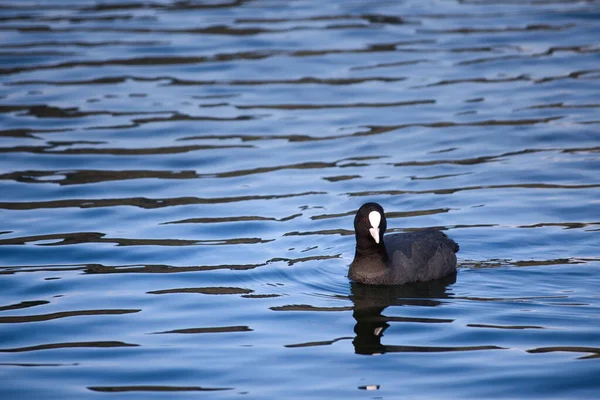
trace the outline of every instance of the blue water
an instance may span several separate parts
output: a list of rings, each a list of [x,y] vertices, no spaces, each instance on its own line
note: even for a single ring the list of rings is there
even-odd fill
[[[597,399],[600,395],[600,45],[600,7],[597,1],[296,1],[0,1],[0,399],[234,398],[261,399],[337,398],[342,399]],[[379,201],[388,213],[388,232],[438,226],[461,245],[457,278],[385,289],[351,284],[345,274],[354,254],[353,214],[366,201]]]

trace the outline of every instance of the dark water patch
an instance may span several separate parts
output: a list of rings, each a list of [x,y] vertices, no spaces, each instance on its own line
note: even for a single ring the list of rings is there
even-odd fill
[[[165,34],[169,35],[178,34],[205,35],[252,36],[262,34],[287,33],[295,31],[312,29],[313,28],[300,26],[281,29],[274,29],[254,27],[243,27],[238,28],[222,25],[206,26],[208,27],[184,28],[160,29],[144,27],[126,28],[116,27],[105,28],[91,27],[85,27],[81,26],[64,28],[46,25],[25,25],[23,26],[13,25],[5,29],[19,31],[23,32],[40,31],[55,33],[97,32],[105,32],[127,34]],[[345,25],[330,25],[320,29],[330,29],[363,28],[364,26],[359,24],[355,24],[351,26]]]
[[[413,65],[423,63],[428,63],[433,61],[425,59],[416,59],[418,60],[403,61],[391,63],[382,63],[373,65],[352,67],[351,70],[357,71],[364,70],[368,70],[380,68],[385,68],[401,66],[409,65]]]
[[[158,290],[146,292],[149,294],[170,294],[189,293],[193,293],[215,295],[242,294],[248,294],[254,291],[250,289],[231,287],[200,287],[196,288],[181,288]]]
[[[589,353],[585,356],[581,356],[577,358],[581,360],[588,359],[600,358],[600,348],[589,347],[575,346],[555,346],[551,347],[545,347],[525,350],[529,353],[534,354],[538,354],[556,352],[582,353]]]
[[[299,213],[288,216],[280,218],[267,217],[257,216],[243,216],[221,217],[193,218],[183,220],[167,222],[161,224],[177,224],[198,223],[207,224],[235,222],[260,221],[267,221],[286,222],[303,215]]]
[[[130,21],[136,18],[132,15],[117,14],[113,15],[96,16],[78,17],[51,17],[37,16],[35,17],[26,15],[22,15],[0,18],[0,21],[4,21],[8,22],[13,21],[26,21],[31,20],[39,22],[62,22],[78,24],[86,22],[103,22],[107,21],[111,22],[116,21]],[[143,17],[142,20],[151,20],[151,18]]]
[[[81,80],[46,81],[42,80],[34,81],[16,81],[8,83],[9,86],[34,85],[63,86],[115,85],[132,81],[137,82],[156,82],[166,86],[253,86],[276,85],[352,85],[373,82],[397,82],[405,80],[405,77],[391,77],[381,76],[354,78],[324,78],[308,76],[295,79],[266,79],[258,80],[246,79],[224,80],[198,80],[184,79],[168,76],[151,77],[131,76],[112,76],[93,79]]]
[[[59,46],[64,47],[85,47],[83,48],[122,46],[128,46],[137,47],[165,45],[169,42],[165,41],[141,41],[119,40],[115,40],[113,41],[43,41],[11,43],[4,44],[4,48],[15,48],[20,49],[42,47],[55,47]],[[9,84],[15,84],[14,82]]]
[[[596,75],[600,72],[597,68],[592,70],[584,70],[574,71],[564,75],[547,76],[542,78],[538,79],[534,82],[539,84],[561,80],[570,79],[597,79]]]
[[[446,174],[431,176],[425,176],[427,177],[421,176],[422,177],[415,176],[411,176],[410,179],[413,180],[432,180],[448,178],[455,177],[455,176],[468,175],[472,173],[462,173],[460,174]]]
[[[330,55],[372,53],[403,51],[411,53],[430,53],[436,51],[426,48],[406,48],[406,46],[418,44],[429,43],[428,41],[416,40],[418,41],[402,41],[370,44],[364,47],[351,49],[302,50],[294,51],[277,50],[231,53],[219,53],[208,56],[185,56],[118,58],[99,61],[70,61],[51,64],[44,64],[0,69],[0,75],[10,75],[36,71],[90,67],[129,66],[187,65],[194,64],[233,62],[243,60],[260,60],[283,55],[291,57],[312,57]],[[447,51],[454,52],[485,52],[496,51],[492,47],[469,47],[446,50],[437,50],[443,52]],[[465,65],[495,60],[495,58],[483,58],[459,63],[459,65]],[[40,27],[23,27],[19,30],[50,31],[55,30],[45,26]],[[147,29],[132,29],[121,33],[154,33],[154,31]],[[200,33],[209,33],[200,31],[177,30],[161,33],[179,33],[183,34]],[[254,34],[254,33],[245,29],[240,31],[240,35]],[[523,56],[500,56],[499,60]],[[324,29],[343,29],[343,26],[332,26]],[[548,54],[542,53],[533,56],[547,56]],[[225,30],[225,28],[217,26],[216,30]],[[353,28],[363,28],[359,24]],[[110,29],[111,33],[119,30]],[[71,30],[62,30],[66,33]],[[91,29],[96,32],[97,28]]]
[[[299,258],[283,258],[279,257],[270,259],[262,263],[252,264],[233,264],[211,265],[164,265],[159,264],[137,265],[110,265],[94,264],[80,265],[76,264],[72,265],[41,265],[29,266],[25,265],[11,266],[4,266],[0,267],[0,274],[12,274],[24,272],[58,272],[81,271],[87,274],[164,274],[183,273],[226,270],[235,271],[245,271],[267,266],[274,263],[278,263],[282,262],[289,266],[303,262],[339,259],[342,255],[338,254],[334,255],[301,257]],[[241,297],[258,298],[263,295],[257,294],[246,294]],[[273,295],[265,295],[269,298]]]
[[[60,185],[79,185],[115,181],[119,181],[141,179],[194,179],[199,177],[195,171],[166,171],[132,170],[123,171],[113,170],[86,170],[64,171],[14,171],[4,174],[0,174],[0,179],[14,180],[18,182],[29,183],[52,183]]]
[[[444,80],[424,86],[425,87],[430,87],[450,85],[469,83],[469,84],[474,83],[503,83],[519,81],[531,81],[531,78],[529,76],[521,75],[514,77],[492,78],[472,78],[464,79]]]
[[[518,266],[524,267],[533,266],[558,265],[567,264],[583,264],[587,262],[585,259],[567,259],[569,260],[561,259],[555,259],[553,260],[521,260],[513,262],[513,265]]]
[[[386,217],[387,219],[411,217],[425,215],[430,215],[449,212],[451,210],[447,208],[443,208],[439,209],[419,210],[400,212],[396,211],[390,212],[386,212]],[[319,220],[337,218],[352,216],[357,212],[353,210],[344,213],[334,214],[324,214],[314,215],[309,218],[312,220]]]
[[[129,273],[138,274],[142,273],[155,274],[186,273],[192,272],[224,270],[239,271],[251,270],[268,264],[268,262],[258,264],[249,264],[231,265],[233,264],[213,265],[183,266],[161,265],[133,265],[111,266],[95,264],[77,268],[82,269],[88,274],[120,274]]]
[[[589,226],[600,225],[600,222],[563,222],[561,223],[538,223],[530,225],[523,225],[518,228],[532,228],[549,227],[547,226],[554,227],[561,227],[564,229],[579,229],[589,227]]]
[[[40,50],[36,51],[21,52],[15,51],[16,52],[5,51],[0,51],[0,57],[12,58],[15,57],[66,57],[76,56],[78,53],[71,51],[53,51],[49,50],[47,51]]]
[[[222,140],[236,139],[243,142],[250,141],[260,141],[283,140],[290,142],[298,142],[315,141],[331,139],[330,137],[326,139],[308,135],[290,134],[292,135],[218,135],[208,135],[179,138],[178,141],[195,140],[209,140],[213,139]]]
[[[0,363],[0,366],[8,366],[13,367],[11,366],[22,367],[52,367],[71,366],[76,366],[79,364],[75,363],[71,364],[57,363]]]
[[[567,189],[571,190],[584,189],[591,189],[600,187],[600,184],[561,185],[555,184],[533,183],[526,183],[522,184],[487,185],[457,188],[438,189],[423,191],[401,191],[397,190],[381,191],[362,192],[348,193],[349,196],[357,196],[361,197],[368,196],[392,195],[411,194],[425,194],[429,193],[438,194],[452,194],[463,191],[516,188],[527,189]]]
[[[216,388],[210,387],[188,386],[92,386],[87,388],[92,391],[101,392],[111,392],[109,393],[118,392],[180,392],[213,391],[233,390],[233,388]]]
[[[525,125],[543,124],[562,119],[562,116],[554,116],[554,117],[535,119],[522,119],[500,120],[487,120],[481,121],[460,123],[447,121],[443,121],[431,123],[419,123],[385,126],[367,126],[367,131],[356,132],[351,136],[362,136],[377,135],[397,130],[415,127],[438,128],[443,128],[458,127],[462,126],[466,127],[471,126],[502,126]]]
[[[555,49],[551,51],[550,50],[538,53],[523,55],[509,55],[490,57],[486,57],[473,59],[459,62],[458,65],[463,66],[467,66],[476,64],[500,62],[504,61],[527,60],[551,56],[558,51],[563,52],[580,52],[579,48],[565,48],[563,49]],[[588,73],[588,71],[577,71],[577,72],[569,74],[569,78],[578,79]],[[596,49],[585,52],[592,52],[596,53],[600,50]],[[536,83],[541,83],[545,81],[545,79],[536,81]]]
[[[35,139],[42,139],[38,134],[59,133],[63,133],[71,131],[71,129],[40,129],[42,130],[36,129],[8,129],[6,130],[0,130],[0,136],[3,137],[26,138]]]
[[[70,86],[75,86],[82,85],[86,86],[99,85],[114,85],[121,84],[132,81],[137,82],[151,82],[166,83],[174,80],[175,78],[169,76],[149,77],[144,77],[132,75],[123,75],[121,76],[109,76],[91,79],[73,80],[63,80],[59,81],[53,80],[31,80],[15,81],[8,83],[9,86],[32,85]]]
[[[166,117],[140,118],[136,118],[132,119],[130,124],[125,124],[105,126],[92,126],[85,129],[90,130],[122,129],[129,129],[138,127],[148,124],[183,121],[204,121],[221,122],[246,121],[258,118],[258,116],[243,115],[232,117],[221,117],[199,116],[192,116],[176,112]]]
[[[324,255],[312,256],[293,258],[288,258],[278,257],[271,259],[267,263],[284,262],[289,266],[293,266],[294,264],[312,261],[320,261],[337,259],[341,258],[341,254],[335,254],[331,255]],[[284,234],[285,237],[288,234]]]
[[[513,330],[536,329],[546,329],[546,328],[539,326],[529,325],[531,326],[523,325],[503,325],[481,324],[467,324],[468,327],[479,328],[505,329]]]
[[[387,345],[383,345],[383,350],[379,353],[437,353],[454,352],[475,351],[503,350],[507,350],[501,347],[492,345],[482,346],[469,346],[445,347],[411,346]]]
[[[99,309],[95,310],[77,310],[34,315],[14,316],[0,316],[0,323],[8,324],[19,323],[37,322],[81,316],[117,315],[136,313],[140,312],[140,309]]]
[[[192,152],[202,150],[226,149],[241,148],[251,148],[251,145],[201,145],[177,146],[158,148],[137,148],[133,149],[123,148],[69,148],[58,150],[55,148],[66,146],[62,143],[55,143],[47,142],[49,145],[41,146],[18,146],[7,148],[0,148],[0,153],[14,153],[12,152],[22,153],[68,155],[119,155],[123,156],[128,155],[153,155],[176,154]],[[72,143],[75,144],[82,144],[80,143]]]
[[[6,239],[0,239],[0,245],[15,245],[34,244],[40,246],[55,246],[70,245],[86,243],[111,243],[120,246],[180,246],[203,245],[223,245],[244,244],[267,243],[272,239],[250,238],[236,238],[217,240],[195,240],[173,239],[150,239],[128,238],[116,238],[106,237],[106,234],[97,232],[73,232],[73,233],[41,235]]]
[[[452,147],[450,148],[438,150],[430,151],[429,154],[433,154],[446,153],[451,152],[459,149],[455,147]]]
[[[179,329],[170,331],[160,332],[156,332],[153,334],[193,334],[216,333],[223,333],[246,332],[251,332],[254,330],[246,326],[228,326],[226,327],[211,327],[195,328]]]
[[[246,298],[257,299],[273,298],[280,297],[282,296],[278,294],[245,294],[240,297]]]
[[[429,318],[415,317],[387,317],[385,321],[391,322],[414,323],[436,324],[443,323],[453,323],[455,320],[451,319]],[[411,305],[430,306],[439,305],[439,303],[429,303],[420,299],[396,299],[397,305]]]
[[[263,174],[283,170],[298,169],[302,170],[307,169],[323,169],[337,167],[339,162],[304,162],[299,164],[282,165],[270,167],[263,167],[244,170],[240,170],[211,174],[211,176],[222,178],[238,177],[248,175]]]
[[[325,78],[308,76],[295,79],[272,79],[254,80],[250,79],[220,80],[204,81],[206,80],[184,80],[171,77],[169,85],[196,86],[194,85],[203,86],[209,85],[222,86],[252,86],[275,85],[353,85],[371,82],[397,82],[405,80],[405,77],[382,77],[344,78]],[[248,109],[243,107],[236,107],[242,109]]]
[[[234,0],[230,1],[222,0],[224,1],[204,2],[200,3],[196,2],[182,1],[178,1],[170,3],[152,2],[135,2],[135,1],[120,3],[102,3],[90,5],[84,5],[80,10],[84,12],[104,12],[114,10],[120,11],[125,10],[149,9],[182,11],[189,10],[195,10],[218,9],[238,7],[242,6],[249,2],[249,0]]]
[[[488,301],[497,302],[495,301],[502,302],[534,302],[542,300],[567,299],[567,296],[538,296],[534,297],[525,297],[503,298],[498,298],[476,297],[478,298],[472,297],[455,297],[456,299],[474,301],[482,301],[486,302]]]
[[[82,342],[60,343],[54,343],[23,347],[15,348],[0,348],[0,352],[10,353],[23,352],[28,352],[53,349],[74,348],[105,348],[128,347],[133,347],[140,346],[137,344],[133,344],[116,341],[101,341],[97,342]]]
[[[234,21],[237,23],[247,23],[270,24],[278,24],[286,22],[330,21],[345,20],[355,20],[362,19],[370,23],[377,24],[401,25],[409,22],[404,18],[396,15],[376,14],[361,14],[342,14],[320,15],[301,17],[296,17],[292,16],[284,18],[267,18],[269,17],[260,18],[256,17],[252,18],[239,18]]]
[[[304,304],[293,304],[291,305],[286,305],[282,306],[270,307],[271,310],[276,311],[301,311],[322,312],[332,312],[347,311],[351,311],[353,307],[318,307],[310,305]]]
[[[459,28],[443,30],[435,29],[419,29],[418,31],[422,33],[433,34],[468,34],[491,33],[523,32],[536,31],[563,31],[575,27],[575,24],[552,25],[548,24],[533,24],[522,27],[487,28]]]
[[[332,182],[336,182],[361,178],[361,176],[359,175],[340,175],[336,176],[324,177],[322,179]]]
[[[83,269],[83,267],[75,266],[34,266],[36,267],[18,265],[20,266],[6,266],[0,267],[0,275],[11,275],[19,273],[28,272],[36,272],[47,271],[51,272],[56,271],[64,272],[69,271],[79,271]]]
[[[35,301],[23,301],[19,303],[6,306],[0,306],[0,311],[4,311],[20,309],[39,306],[51,303],[49,301],[41,300],[37,300]]]
[[[343,340],[351,340],[354,338],[350,337],[340,337],[342,338],[337,338],[332,340],[324,341],[308,342],[304,343],[290,344],[284,346],[287,348],[300,348],[309,347],[324,346],[328,346]]]
[[[337,104],[321,104],[317,105],[313,104],[292,104],[270,105],[259,105],[237,106],[235,108],[244,109],[271,109],[294,110],[330,109],[335,108],[367,108],[374,107],[378,108],[385,107],[396,107],[417,105],[426,104],[435,104],[435,100],[429,99],[425,100],[416,100],[403,102],[383,103],[371,103]]]
[[[569,258],[565,259],[532,260],[491,259],[483,261],[461,260],[461,264],[463,267],[474,268],[496,268],[502,266],[527,267],[532,266],[572,265],[585,264],[589,262],[598,261],[594,259],[576,258]]]
[[[0,267],[0,274],[8,275],[25,272],[58,272],[81,271],[87,274],[124,274],[128,273],[137,274],[164,274],[227,270],[234,271],[244,271],[266,266],[270,264],[282,262],[290,266],[303,262],[338,259],[342,257],[339,253],[334,255],[302,257],[298,258],[273,258],[268,260],[263,263],[253,264],[236,264],[181,266],[152,264],[154,265],[107,265],[98,264],[80,265],[45,265],[28,266],[24,265],[12,266],[4,266]],[[260,297],[260,295],[245,295],[241,297]]]
[[[150,114],[157,114],[159,113],[145,112],[120,112],[98,111],[89,111],[83,112],[77,107],[64,108],[45,105],[34,105],[6,105],[0,106],[0,113],[9,113],[22,111],[24,116],[32,116],[38,118],[77,118],[100,115],[121,116],[128,116]],[[160,114],[169,113],[169,111],[164,112],[160,112]]]
[[[516,111],[534,109],[543,109],[564,108],[600,108],[600,104],[587,104],[573,105],[569,105],[562,103],[554,103],[550,104],[543,104],[531,106],[516,110]]]
[[[84,208],[103,207],[126,206],[132,206],[147,209],[196,204],[209,204],[230,203],[255,200],[282,199],[299,196],[305,196],[317,194],[321,194],[323,192],[303,192],[305,193],[259,196],[244,196],[225,198],[202,198],[192,197],[161,199],[137,198],[105,199],[81,199],[57,200],[34,202],[0,202],[0,209],[25,210],[53,208],[66,208],[71,207]]]
[[[319,235],[354,235],[354,231],[345,229],[329,229],[331,230],[308,231],[301,232],[299,231],[286,232],[283,236],[296,236]]]
[[[84,67],[132,66],[181,65],[242,60],[257,60],[272,56],[272,52],[264,53],[260,52],[248,53],[218,54],[211,56],[185,57],[146,57],[115,59],[98,61],[73,61],[25,67],[0,68],[0,75],[8,75],[19,74],[27,72],[60,69],[70,69]]]

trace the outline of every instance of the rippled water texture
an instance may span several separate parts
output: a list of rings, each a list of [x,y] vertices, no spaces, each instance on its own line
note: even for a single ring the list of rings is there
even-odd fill
[[[5,399],[237,398],[268,399],[427,399],[600,398],[600,2],[592,0],[336,1],[178,1],[0,0],[0,398]],[[440,282],[376,289],[349,283],[346,273],[354,252],[353,213],[366,201],[378,201],[387,210],[390,232],[438,226],[461,245],[458,276]]]

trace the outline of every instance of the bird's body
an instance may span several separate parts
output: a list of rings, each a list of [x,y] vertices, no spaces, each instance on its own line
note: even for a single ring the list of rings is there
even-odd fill
[[[439,230],[429,229],[411,232],[394,234],[383,236],[387,225],[382,207],[375,203],[367,203],[359,209],[355,218],[356,248],[355,258],[349,268],[349,277],[356,282],[373,285],[398,285],[406,283],[438,279],[456,273],[456,253],[459,248],[455,242]]]

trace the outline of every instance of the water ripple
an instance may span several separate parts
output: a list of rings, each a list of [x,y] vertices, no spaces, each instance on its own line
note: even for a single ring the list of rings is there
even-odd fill
[[[0,352],[7,352],[11,353],[16,352],[28,352],[35,351],[52,349],[73,348],[103,348],[126,347],[135,347],[140,345],[126,343],[115,341],[103,341],[99,342],[84,342],[62,343],[55,343],[24,347],[16,348],[10,348],[0,349]]]
[[[209,387],[187,386],[153,386],[148,385],[144,386],[96,386],[88,387],[89,390],[99,392],[111,392],[109,393],[118,392],[178,392],[213,391],[234,390],[231,388],[217,388]]]
[[[100,309],[98,310],[78,310],[35,315],[13,316],[0,316],[0,323],[8,324],[19,323],[37,322],[79,316],[109,315],[118,315],[136,313],[142,311],[139,309]]]

